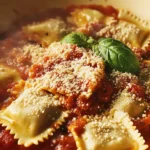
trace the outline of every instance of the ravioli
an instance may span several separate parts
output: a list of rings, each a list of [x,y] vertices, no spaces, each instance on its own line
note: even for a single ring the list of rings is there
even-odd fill
[[[64,44],[58,42],[50,45],[45,56],[46,59],[48,57],[47,61],[44,64],[44,61],[38,64],[43,66],[43,72],[40,78],[36,79],[41,83],[41,88],[54,94],[56,94],[56,93],[76,98],[80,97],[89,98],[96,89],[101,86],[101,82],[104,77],[104,63],[101,57],[95,55],[92,51],[86,50],[87,49],[77,47],[76,45]],[[37,74],[41,74],[40,72]],[[43,60],[45,60],[44,57]]]
[[[16,82],[17,81],[21,78],[20,75],[17,70],[11,68],[5,65],[1,64],[0,65],[0,82],[1,86],[5,86],[11,81],[12,83],[12,81]]]
[[[27,83],[26,82],[26,86],[24,90],[15,101],[14,101],[5,109],[0,112],[0,123],[7,128],[6,129],[6,130],[10,130],[10,133],[13,134],[15,139],[18,139],[18,143],[19,145],[23,145],[27,147],[33,144],[34,144],[38,145],[38,141],[43,142],[45,138],[47,140],[49,135],[53,135],[53,133],[62,123],[68,115],[68,113],[64,111],[61,110],[59,101],[55,99],[53,95],[39,89],[38,86],[33,87],[33,83],[31,80],[32,86],[28,86],[31,84]]]
[[[85,125],[85,129],[84,132],[80,135],[78,135],[72,128],[72,133],[75,139],[78,149],[79,150],[128,150],[126,149],[135,150],[145,150],[148,146],[144,144],[144,140],[140,135],[133,125],[127,114],[120,111],[115,111],[114,113],[106,117],[104,116],[100,117],[96,116],[95,117],[91,116],[87,119],[88,121],[89,122]]]
[[[129,11],[125,9],[121,9],[119,12],[118,17],[119,19],[128,21],[129,22],[136,24],[138,27],[146,31],[150,31],[150,27],[149,29],[150,25],[150,22],[140,19],[140,18],[133,14]]]
[[[149,105],[145,100],[137,98],[131,94],[126,90],[122,91],[121,93],[116,99],[113,103],[112,105],[112,109],[123,111],[129,114],[130,117],[139,117],[144,111],[148,110],[150,106]]]
[[[89,13],[96,10],[88,11],[85,10],[87,9],[75,9],[72,14],[72,18],[71,22],[75,22],[79,28],[77,28],[77,31],[83,32],[90,35],[94,35],[96,38],[103,37],[111,37],[118,40],[123,42],[125,44],[131,48],[136,47],[145,49],[150,42],[149,40],[150,32],[150,28],[149,30],[150,23],[146,21],[140,19],[136,16],[134,15],[130,12],[126,10],[119,10],[118,15],[117,17],[109,16],[104,15],[104,14],[100,16],[100,11],[99,14]]]
[[[148,34],[145,30],[141,29],[136,25],[132,23],[122,20],[117,21],[116,19],[116,22],[113,22],[110,24],[109,20],[105,27],[100,30],[97,34],[97,36],[104,37],[111,37],[120,41],[122,41],[122,42],[130,47],[141,47],[143,43],[143,39],[144,41],[145,39],[146,38]]]
[[[57,19],[51,19],[41,22],[32,24],[24,27],[24,32],[27,33],[28,33],[30,39],[35,39],[35,41],[39,42],[39,43],[44,45],[47,46],[51,43],[59,40],[63,37],[63,35],[67,33],[68,31],[67,26],[64,21],[60,18],[55,18]]]
[[[143,43],[142,48],[145,50],[149,49],[150,45],[150,34],[149,34]]]
[[[68,21],[71,23],[73,23],[79,27],[89,23],[95,22],[99,22],[103,20],[105,16],[100,12],[96,10],[94,10],[87,8],[83,8],[85,9],[76,9],[71,13],[71,17],[68,17]]]

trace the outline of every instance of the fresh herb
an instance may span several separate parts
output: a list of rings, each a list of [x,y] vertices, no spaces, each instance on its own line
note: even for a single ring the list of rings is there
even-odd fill
[[[89,48],[91,45],[95,40],[91,37],[89,37],[82,33],[77,32],[73,32],[69,34],[64,37],[61,41],[61,43],[66,43],[79,45],[77,46],[82,47]]]
[[[102,57],[111,69],[114,69],[123,72],[127,72],[135,74],[139,72],[140,68],[139,66],[139,62],[137,58],[133,52],[132,53],[131,49],[119,41],[115,40],[111,38],[102,38],[97,41],[95,40],[91,37],[89,37],[82,33],[78,33],[74,32],[67,35],[63,38],[61,42],[64,43],[76,44],[77,45],[80,47],[89,48],[93,50],[96,54]]]
[[[139,72],[140,68],[139,66],[139,62],[137,58],[134,53],[130,50],[131,49],[119,41],[115,40],[111,38],[103,38],[99,40],[97,44],[92,46],[93,52],[94,50],[96,54],[102,56],[107,63],[108,63],[111,68],[122,72],[127,72],[135,74]]]

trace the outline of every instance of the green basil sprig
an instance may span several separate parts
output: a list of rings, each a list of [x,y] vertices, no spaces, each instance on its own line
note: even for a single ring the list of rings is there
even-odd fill
[[[139,66],[139,62],[137,58],[133,52],[132,53],[131,49],[119,41],[111,38],[101,38],[101,39],[97,41],[95,40],[91,37],[86,36],[85,34],[73,32],[67,35],[63,38],[61,42],[64,43],[76,44],[77,45],[80,47],[83,47],[92,49],[97,55],[102,57],[109,66],[112,70],[113,69],[123,72],[127,72],[135,74],[139,72],[140,68]]]
[[[127,72],[135,74],[139,72],[140,69],[139,64],[138,58],[135,55],[131,50],[131,49],[119,41],[111,38],[103,38],[98,41],[97,45],[93,46],[92,47],[92,48],[97,54],[102,56],[107,63],[108,63],[111,68],[122,72]]]
[[[95,41],[92,37],[89,37],[82,33],[77,32],[73,32],[69,34],[64,37],[61,41],[61,43],[66,43],[79,45],[77,46],[81,47],[90,48],[92,43],[96,42]]]

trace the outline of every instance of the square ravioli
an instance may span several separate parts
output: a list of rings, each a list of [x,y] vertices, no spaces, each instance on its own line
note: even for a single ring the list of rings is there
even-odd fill
[[[104,115],[98,116],[84,116],[84,118],[87,122],[84,127],[84,128],[83,132],[79,133],[78,132],[74,127],[70,129],[76,142],[76,144],[78,148],[78,150],[145,150],[147,149],[147,145],[146,145],[144,140],[136,129],[127,113],[125,113],[121,111],[113,111],[107,116],[102,116]]]
[[[10,133],[13,134],[15,139],[18,139],[18,145],[23,145],[26,147],[28,147],[33,144],[38,145],[39,141],[42,142],[50,136],[52,136],[56,129],[58,129],[65,120],[66,117],[68,117],[68,111],[64,111],[61,109],[61,105],[60,103],[53,94],[49,93],[45,91],[42,91],[34,81],[34,79],[32,80],[27,81],[23,92],[19,95],[17,99],[10,104],[6,109],[0,111],[0,124],[5,127],[6,127],[7,130],[10,130]]]
[[[38,73],[34,76],[41,76],[36,80],[41,84],[41,88],[54,94],[56,94],[56,93],[70,97],[76,98],[80,96],[88,99],[98,86],[99,88],[104,75],[104,66],[103,61],[101,57],[97,56],[91,51],[87,50],[89,49],[80,48],[75,45],[67,44],[62,44],[58,42],[59,43],[55,43],[51,44],[45,53],[44,58],[43,56],[42,61],[39,65],[42,66],[41,72],[35,72]],[[38,65],[34,65],[33,65],[32,69],[33,68]]]

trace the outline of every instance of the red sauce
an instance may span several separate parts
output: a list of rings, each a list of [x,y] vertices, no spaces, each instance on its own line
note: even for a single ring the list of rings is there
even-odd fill
[[[98,99],[99,99],[103,102],[110,102],[111,98],[112,94],[113,96],[114,89],[111,82],[107,80],[105,80],[102,84],[102,86],[101,91],[100,89],[97,93],[98,95]]]
[[[70,131],[73,130],[79,135],[81,135],[84,131],[84,127],[86,123],[87,123],[85,119],[81,117],[82,118],[79,118],[76,120],[72,122],[71,123],[68,128],[69,128]]]
[[[70,130],[74,129],[79,135],[83,133],[86,122],[81,116],[88,114],[88,115],[92,115],[99,114],[105,110],[110,104],[113,94],[117,91],[124,88],[132,79],[124,78],[120,80],[121,82],[117,89],[114,88],[112,83],[106,78],[103,82],[102,87],[99,87],[88,100],[83,98],[74,99],[74,97],[70,97],[62,99],[64,108],[72,110],[72,116],[68,119],[69,121],[56,132],[54,136],[51,137],[43,143],[41,143],[37,146],[33,145],[27,148],[26,147],[17,145],[17,140],[14,140],[13,135],[10,135],[9,131],[7,131],[2,127],[0,125],[0,150],[61,150],[76,150],[77,148],[74,139],[70,134]],[[20,72],[22,79],[26,80],[30,71],[30,78],[40,77],[44,73],[44,69],[42,65],[34,65],[30,68],[31,65],[30,58],[22,56],[21,49],[19,49],[23,46],[28,43],[34,42],[31,37],[27,37],[21,30],[20,26],[30,23],[34,21],[40,21],[50,17],[62,16],[65,21],[67,15],[76,8],[91,8],[99,11],[107,15],[117,17],[119,11],[110,6],[87,5],[77,6],[73,5],[65,9],[52,9],[47,12],[49,13],[39,14],[28,19],[27,18],[18,23],[16,27],[13,31],[6,34],[6,39],[0,40],[0,51],[1,53],[0,58],[0,62],[2,62],[17,69]],[[135,121],[134,119],[134,123],[145,138],[146,142],[150,145],[150,135],[149,137],[150,129],[150,115],[146,118]],[[8,91],[8,87],[15,90],[15,84],[12,83],[12,85],[5,88],[0,85],[0,107],[2,106],[2,102],[7,102],[7,98],[11,95],[12,99],[16,96],[12,95]],[[132,87],[128,90],[132,93],[135,94],[139,97],[143,98],[145,95],[143,87],[136,85],[138,81],[133,81]],[[74,51],[69,57],[68,55],[68,60],[72,60],[74,58],[79,58],[83,55]],[[104,25],[93,24],[93,29],[97,31]],[[52,62],[46,70],[51,70],[54,64],[60,62]],[[139,49],[135,51],[140,58],[143,53]],[[44,60],[46,63],[50,58],[46,57]],[[75,117],[79,119],[73,121],[71,119]],[[89,31],[88,35],[92,34]],[[16,49],[12,51],[13,47]]]
[[[150,136],[149,137],[150,129],[150,112],[147,112],[147,117],[142,118],[137,120],[133,120],[134,124],[137,128],[141,134],[144,138],[146,142],[147,145],[148,143],[149,147],[148,150],[150,150]]]
[[[8,94],[7,89],[1,88],[0,89],[0,102],[1,102],[8,98],[9,96],[9,92]]]
[[[145,97],[145,92],[144,87],[141,86],[136,84],[131,84],[131,87],[127,90],[130,92],[133,94],[134,94],[138,97],[143,98]]]
[[[33,65],[30,69],[29,73],[30,71],[30,77],[33,78],[40,77],[43,73],[44,75],[44,69],[42,65]]]
[[[55,141],[59,144],[55,147],[55,150],[76,150],[77,149],[76,146],[74,139],[72,136],[61,136]]]
[[[10,149],[10,147],[13,147],[15,145],[16,141],[16,139],[15,141],[12,134],[11,136],[8,130],[7,132],[4,128],[0,127],[0,144],[1,148],[0,149],[2,150],[6,149]]]
[[[70,110],[77,115],[81,116],[84,115],[92,115],[99,114],[106,109],[109,105],[111,101],[111,96],[112,98],[113,92],[114,90],[110,81],[105,80],[102,84],[103,86],[97,89],[89,99],[85,99],[82,97],[78,97],[77,100],[72,97],[62,97],[61,102],[62,100],[63,107]]]

